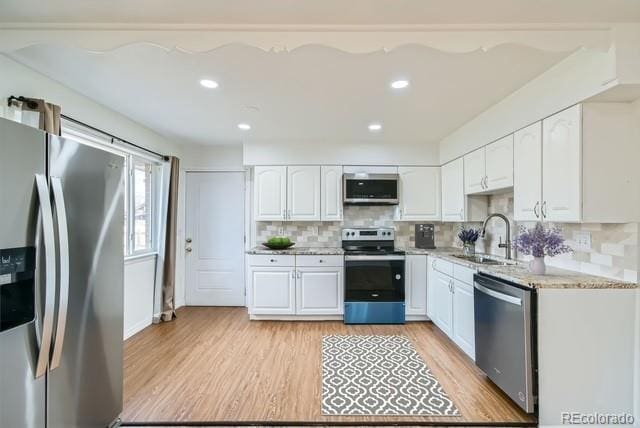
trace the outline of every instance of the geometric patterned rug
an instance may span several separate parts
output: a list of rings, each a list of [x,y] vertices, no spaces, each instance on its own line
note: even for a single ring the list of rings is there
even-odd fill
[[[407,337],[398,335],[332,335],[323,337],[322,348],[323,388],[322,415],[378,415],[401,416],[460,416],[459,411],[451,401]]]

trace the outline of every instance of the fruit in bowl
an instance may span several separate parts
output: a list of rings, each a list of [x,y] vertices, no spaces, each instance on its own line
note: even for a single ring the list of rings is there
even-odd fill
[[[276,236],[271,238],[266,242],[262,244],[271,249],[283,249],[288,248],[294,245],[295,243],[291,241],[288,237],[284,236]]]

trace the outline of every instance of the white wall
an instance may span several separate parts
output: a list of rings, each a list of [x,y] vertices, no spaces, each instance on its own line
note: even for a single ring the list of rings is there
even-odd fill
[[[149,256],[125,261],[124,274],[124,281],[125,285],[124,294],[124,338],[127,339],[151,324],[153,315],[154,307],[153,297],[156,268],[156,256]]]
[[[64,114],[147,148],[169,155],[181,156],[181,146],[161,136],[153,131],[110,109],[0,54],[0,100],[6,100],[10,95],[43,98],[50,102],[60,105]],[[151,323],[153,312],[153,295],[155,275],[155,258],[126,262],[124,283],[125,293],[125,315],[124,336],[128,337]],[[177,283],[181,285],[182,277],[177,277]]]
[[[310,164],[372,165],[440,165],[438,144],[418,141],[412,142],[399,142],[389,143],[373,139],[369,141],[255,141],[244,142],[244,154],[243,159],[245,165]]]
[[[605,53],[594,51],[581,50],[571,55],[473,119],[455,131],[440,142],[440,161],[445,163],[550,115],[593,96],[616,84],[613,80],[616,76],[615,52],[613,49]]]

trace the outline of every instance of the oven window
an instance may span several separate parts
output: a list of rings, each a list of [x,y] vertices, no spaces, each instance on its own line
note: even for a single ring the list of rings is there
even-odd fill
[[[347,261],[345,272],[345,297],[347,301],[404,301],[404,261]]]
[[[397,199],[397,180],[378,180],[374,179],[370,180],[366,180],[348,179],[346,182],[346,191],[348,199],[369,199],[373,198],[378,199]]]

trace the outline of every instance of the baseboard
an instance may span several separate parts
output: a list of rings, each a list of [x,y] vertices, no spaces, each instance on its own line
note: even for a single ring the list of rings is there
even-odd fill
[[[343,315],[262,315],[250,314],[249,317],[250,320],[266,320],[289,321],[330,321],[343,320]]]
[[[144,329],[152,324],[152,320],[148,320],[142,320],[139,322],[126,329],[124,333],[124,340],[126,340]]]
[[[175,309],[177,309],[181,307],[186,306],[186,301],[184,300],[176,300],[175,305]]]

